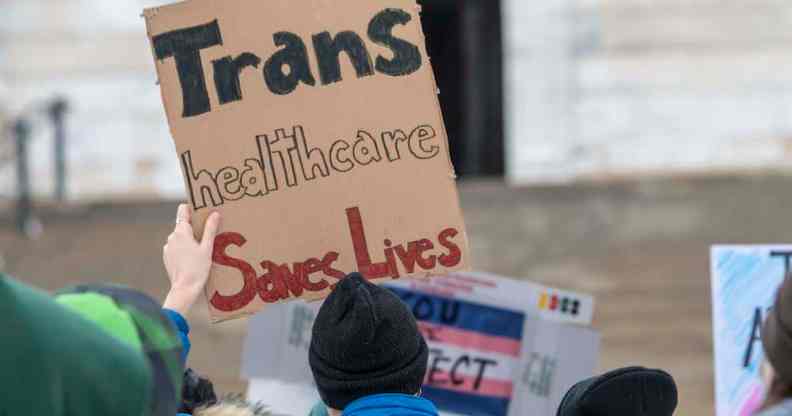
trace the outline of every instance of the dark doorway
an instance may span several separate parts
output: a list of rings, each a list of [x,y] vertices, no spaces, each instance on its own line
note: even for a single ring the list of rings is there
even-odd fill
[[[504,171],[503,102],[501,9],[499,0],[417,0],[422,6],[422,22],[427,42],[427,46],[440,92],[440,101],[448,133],[452,160],[458,174],[465,177],[488,176],[502,176]]]

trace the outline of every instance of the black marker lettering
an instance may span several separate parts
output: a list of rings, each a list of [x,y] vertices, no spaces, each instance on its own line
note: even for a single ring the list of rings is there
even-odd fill
[[[464,355],[459,358],[452,366],[450,372],[450,379],[453,385],[457,386],[464,384],[465,380],[464,377],[457,377],[457,371],[460,365],[464,364],[466,368],[470,366],[470,359],[468,355]]]
[[[785,278],[789,274],[790,270],[792,255],[792,251],[773,251],[770,253],[770,257],[782,257],[784,260],[784,268]]]
[[[203,68],[200,55],[200,50],[223,44],[217,19],[206,24],[164,33],[153,37],[152,41],[157,59],[161,60],[171,57],[175,58],[176,65],[183,96],[183,117],[190,117],[209,112],[211,108],[209,100]]]
[[[243,68],[251,66],[257,69],[262,60],[259,57],[251,53],[246,52],[233,59],[229,56],[213,61],[215,87],[217,92],[220,104],[224,104],[242,99],[242,95],[240,83],[240,75]]]
[[[207,198],[213,207],[224,204],[224,200],[220,193],[215,177],[209,172],[205,170],[201,170],[195,174],[190,151],[186,151],[181,155],[181,159],[186,179],[188,183],[188,188],[193,206],[196,211],[207,207]]]
[[[428,125],[423,125],[415,128],[411,133],[409,138],[408,147],[411,153],[418,159],[429,159],[439,155],[440,147],[434,144],[428,147],[425,143],[430,140],[436,137],[435,129]]]
[[[746,348],[743,361],[743,367],[745,368],[749,367],[752,357],[753,350],[755,343],[761,341],[761,336],[760,332],[762,324],[762,315],[761,308],[756,308],[750,334]]]
[[[261,163],[265,186],[267,193],[279,190],[278,189],[278,182],[275,173],[273,157],[269,149],[269,139],[268,135],[260,135],[256,137],[257,146],[259,154],[259,159]],[[268,155],[265,157],[265,153]]]
[[[408,143],[408,136],[401,130],[395,130],[391,132],[383,132],[381,135],[381,139],[385,153],[389,161],[393,162],[401,159],[401,152],[399,147],[401,143]]]
[[[323,85],[331,84],[342,80],[340,61],[340,54],[342,51],[346,53],[356,71],[358,77],[360,78],[374,74],[371,58],[362,39],[356,33],[348,31],[338,33],[333,39],[329,32],[323,32],[313,36],[313,41],[316,52],[319,65],[320,77]]]
[[[265,186],[265,180],[263,168],[261,162],[257,159],[247,159],[244,163],[246,167],[241,176],[241,183],[245,191],[245,196],[256,197],[264,196],[269,193]]]
[[[220,194],[224,200],[228,200],[235,201],[241,199],[245,194],[245,190],[241,185],[239,171],[233,167],[226,167],[217,172],[216,182],[219,181],[218,186]]]
[[[442,369],[439,368],[439,364],[443,362],[450,362],[451,358],[443,355],[443,351],[439,349],[432,349],[429,351],[433,354],[433,359],[428,372],[427,379],[427,384],[431,384],[438,385],[447,383],[449,381],[446,379],[442,379],[436,378],[436,374],[442,372]]]
[[[369,38],[376,44],[390,48],[395,56],[389,60],[381,56],[376,57],[376,71],[392,76],[403,76],[411,74],[420,68],[422,59],[418,47],[402,39],[397,38],[392,35],[392,28],[398,24],[405,25],[413,19],[410,14],[400,9],[388,8],[376,15],[369,24],[368,33]]]
[[[315,80],[310,68],[308,56],[305,44],[299,36],[289,32],[279,32],[273,35],[276,46],[283,46],[284,48],[274,54],[267,61],[264,68],[264,76],[268,87],[273,93],[281,95],[288,94],[295,90],[300,82],[304,83],[311,86],[315,86]],[[284,66],[288,66],[289,70],[288,74],[284,74]]]
[[[341,152],[349,150],[350,146],[348,143],[342,140],[335,141],[330,149],[330,163],[334,170],[344,173],[350,171],[354,166],[354,164],[349,156],[342,158]]]
[[[353,147],[353,157],[358,164],[365,166],[375,161],[378,162],[382,159],[377,143],[371,134],[362,130],[358,130],[358,138]]]
[[[473,386],[474,390],[478,390],[480,388],[486,368],[489,365],[495,366],[497,363],[496,361],[489,359],[479,358],[475,358],[473,361],[476,363],[480,364],[479,370]]]
[[[323,177],[329,176],[329,170],[325,155],[317,146],[309,149],[302,126],[297,126],[295,129],[295,134],[297,137],[297,142],[298,150],[297,155],[302,173],[306,181],[313,180],[317,178],[317,172]]]

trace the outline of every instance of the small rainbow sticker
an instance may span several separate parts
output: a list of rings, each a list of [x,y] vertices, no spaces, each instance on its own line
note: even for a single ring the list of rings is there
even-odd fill
[[[556,294],[545,292],[540,297],[538,304],[538,308],[541,310],[554,312],[576,316],[580,313],[580,308],[581,304],[580,300],[572,297],[564,296],[560,296]]]

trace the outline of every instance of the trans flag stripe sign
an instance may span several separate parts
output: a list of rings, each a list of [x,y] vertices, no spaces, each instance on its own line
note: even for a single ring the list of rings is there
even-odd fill
[[[413,311],[430,349],[429,365],[423,389],[423,395],[433,401],[441,409],[459,414],[507,416],[513,391],[514,370],[520,367],[520,355],[525,317],[523,312],[468,301],[397,288],[389,286]]]
[[[594,299],[589,295],[553,288],[523,280],[519,281],[484,273],[456,273],[425,280],[396,280],[383,284],[403,300],[416,318],[418,326],[431,349],[422,394],[436,403],[442,415],[477,415],[500,416],[547,415],[554,413],[564,393],[576,382],[591,376],[595,370],[599,348],[599,335],[589,327],[593,313]],[[250,380],[248,399],[266,401],[277,414],[307,414],[318,399],[314,388],[306,388],[311,394],[303,400],[272,387],[271,381],[311,387],[313,381],[307,358],[313,322],[321,303],[306,304],[294,302],[271,307],[251,319],[243,357],[243,376]]]

